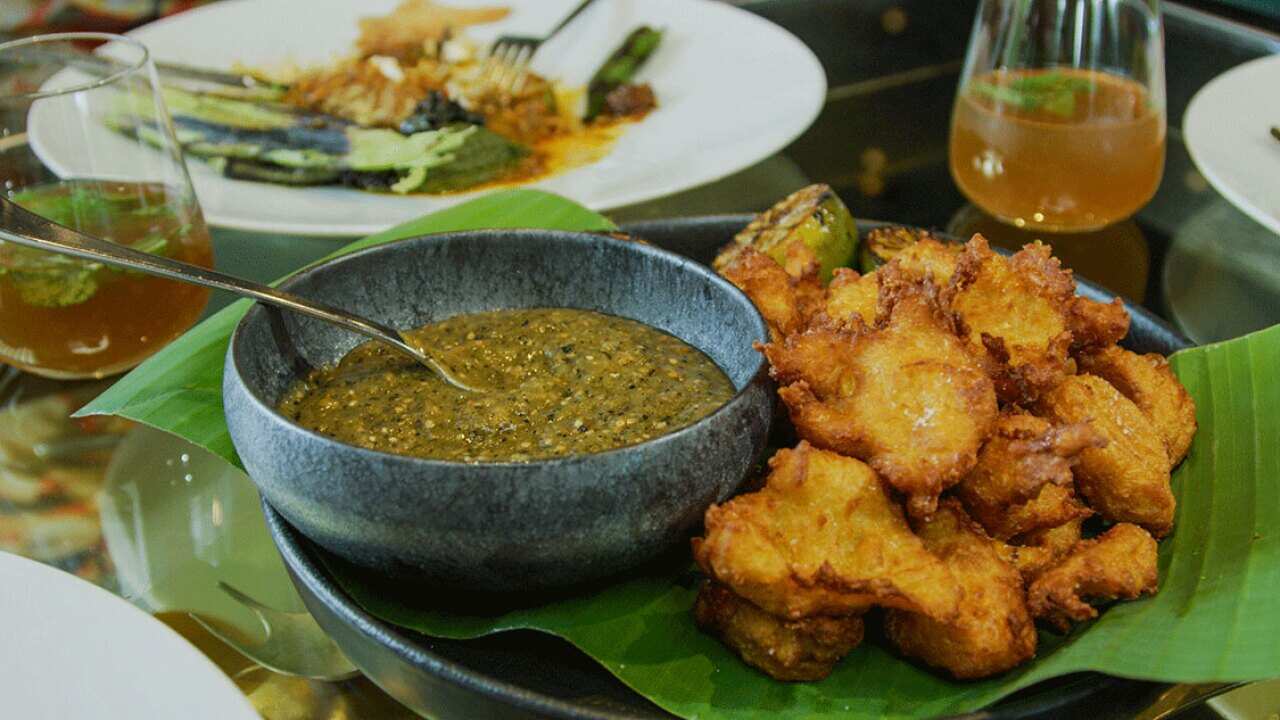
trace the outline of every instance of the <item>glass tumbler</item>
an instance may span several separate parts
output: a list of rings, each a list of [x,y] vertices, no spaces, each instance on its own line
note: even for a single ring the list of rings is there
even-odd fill
[[[981,0],[974,24],[952,116],[949,156],[950,172],[962,192],[977,206],[1008,224],[1048,231],[1080,231],[1096,229],[1131,216],[1153,197],[1163,173],[1166,130],[1165,89],[1161,23],[1157,0]]]
[[[134,248],[209,267],[213,260],[209,235],[198,205],[163,100],[156,72],[144,46],[126,37],[97,33],[69,33],[36,37],[0,44],[0,181],[5,198],[58,223]],[[0,361],[30,372],[56,378],[104,377],[134,366],[189,328],[200,317],[208,298],[208,290],[0,242]],[[99,46],[92,55],[85,48]]]

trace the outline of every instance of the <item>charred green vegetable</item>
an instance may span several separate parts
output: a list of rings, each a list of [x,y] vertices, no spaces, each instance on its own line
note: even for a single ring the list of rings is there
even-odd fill
[[[439,192],[467,188],[493,179],[527,154],[527,149],[475,124],[456,122],[409,134],[387,129],[359,127],[341,119],[315,113],[298,111],[275,104],[194,93],[168,88],[163,94],[172,112],[177,139],[186,153],[206,160],[230,178],[289,185],[344,184],[358,188],[396,192]],[[158,144],[157,130],[123,106],[108,120],[112,128]],[[435,106],[428,126],[457,116],[457,111]]]
[[[588,86],[587,112],[584,119],[591,120],[600,115],[606,104],[606,97],[619,87],[630,82],[641,67],[659,46],[663,32],[647,26],[641,26],[631,32],[622,44],[595,73]]]

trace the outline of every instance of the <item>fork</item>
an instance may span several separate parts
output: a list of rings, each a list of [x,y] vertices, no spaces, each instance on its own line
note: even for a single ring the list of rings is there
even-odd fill
[[[520,92],[526,81],[531,60],[538,49],[571,22],[595,0],[582,0],[573,10],[545,35],[541,37],[510,35],[499,36],[491,45],[481,72],[483,77],[489,79],[501,90],[505,90],[513,94]]]

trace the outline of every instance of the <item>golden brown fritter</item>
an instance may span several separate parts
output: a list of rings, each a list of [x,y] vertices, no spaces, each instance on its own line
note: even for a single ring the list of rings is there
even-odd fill
[[[1028,603],[1034,616],[1045,620],[1063,633],[1070,628],[1071,623],[1095,618],[1098,613],[1086,600],[1098,602],[1116,599],[1133,599],[1145,594],[1154,594],[1157,589],[1157,543],[1144,529],[1132,524],[1122,522],[1095,539],[1079,541],[1064,560],[1039,575],[1028,588]]]
[[[794,450],[780,450],[770,461],[771,472],[762,491],[743,495],[706,511],[705,537],[693,539],[694,558],[708,575],[771,614],[790,619],[821,615],[858,614],[873,604],[912,610],[944,621],[955,618],[962,593],[949,569],[928,551],[908,527],[901,510],[876,475],[863,462],[814,448],[803,442]]]
[[[879,301],[879,278],[875,272],[861,275],[847,267],[835,270],[831,283],[827,286],[824,307],[825,315],[838,327],[850,329],[859,329],[863,326],[873,326],[877,320]]]
[[[945,287],[950,281],[955,272],[963,248],[961,244],[940,242],[923,232],[921,238],[916,242],[907,246],[894,257],[891,264],[896,265],[909,276],[919,280],[929,280],[939,287]]]
[[[816,266],[812,266],[797,278],[793,278],[772,258],[750,247],[744,247],[735,255],[735,260],[722,270],[722,275],[746,294],[756,306],[770,327],[772,337],[776,340],[801,330],[808,322],[809,316],[822,305],[824,291],[818,280]]]
[[[1173,524],[1175,501],[1170,485],[1170,463],[1164,442],[1152,426],[1152,422],[1136,405],[1103,379],[1090,375],[1071,375],[1057,387],[1045,394],[1035,406],[1036,413],[1059,424],[1087,423],[1107,441],[1105,446],[1083,449],[1074,472],[1078,490],[1089,505],[1105,518],[1114,522],[1131,522],[1141,525],[1158,537],[1167,533]]]
[[[1081,531],[1084,518],[1075,518],[1056,527],[1046,528],[1028,533],[1001,544],[997,548],[1002,558],[1018,569],[1023,578],[1024,583],[1028,584],[1043,571],[1057,564],[1074,546],[1081,538]]]
[[[983,359],[1002,402],[1015,403],[1029,402],[1058,383],[1067,372],[1071,339],[1067,317],[1074,293],[1074,281],[1069,271],[1064,271],[1047,247],[1037,241],[1007,259],[991,250],[982,235],[975,235],[964,247],[947,293],[949,307],[964,323],[970,350]]]
[[[1095,354],[1085,355],[1079,358],[1081,371],[1100,377],[1108,382],[1146,414],[1165,443],[1171,465],[1175,466],[1185,457],[1197,429],[1194,401],[1173,373],[1167,360],[1159,354],[1139,355],[1115,346],[1110,346]]]
[[[955,487],[955,493],[969,514],[981,524],[992,537],[1003,540],[1042,528],[1058,526],[1072,519],[1091,513],[1074,498],[1071,466],[1081,450],[1106,444],[1087,424],[1057,426],[1021,411],[1010,411],[1002,414],[995,424],[991,435],[979,453],[976,467]]]
[[[766,612],[719,583],[707,581],[701,587],[694,606],[695,622],[705,631],[715,634],[746,663],[779,680],[790,681],[816,681],[827,677],[837,662],[855,648],[863,640],[864,624],[860,615],[835,617],[821,616],[791,620],[779,618]]]
[[[1115,345],[1127,335],[1130,324],[1130,317],[1119,297],[1108,303],[1102,303],[1078,296],[1072,299],[1068,314],[1068,325],[1072,335],[1072,352],[1091,352],[1110,345]]]
[[[909,496],[908,510],[915,516],[932,512],[939,494],[962,478],[974,466],[978,449],[995,419],[997,410],[993,386],[922,287],[904,286],[890,300],[879,328],[855,332],[816,327],[764,347],[775,377],[782,386],[780,393],[800,437],[818,446],[865,460],[893,487]]]
[[[972,679],[990,676],[1012,668],[1035,656],[1037,634],[1025,600],[1022,577],[1016,569],[1001,558],[996,545],[964,512],[955,500],[944,500],[930,520],[916,523],[917,532],[928,550],[944,560],[965,591],[960,613],[954,620],[942,623],[908,611],[890,610],[885,614],[886,635],[902,653],[946,670],[959,679]]]
[[[881,310],[880,287],[887,277],[891,285],[932,283],[937,288],[944,287],[951,279],[960,255],[961,245],[941,242],[922,232],[920,239],[909,243],[894,255],[893,259],[879,270],[862,275],[850,269],[839,269],[828,286],[825,305],[825,314],[836,326],[848,329],[858,329],[853,319],[855,315],[865,326],[875,325]],[[871,231],[868,240],[878,233],[898,231],[909,234],[913,232],[903,228],[878,228]]]

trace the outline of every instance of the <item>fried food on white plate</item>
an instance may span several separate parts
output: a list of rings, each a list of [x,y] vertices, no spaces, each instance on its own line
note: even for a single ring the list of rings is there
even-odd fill
[[[872,605],[909,609],[943,621],[956,617],[962,593],[952,573],[910,530],[897,503],[867,464],[801,443],[795,450],[780,450],[769,462],[771,471],[762,490],[740,496],[706,511],[705,537],[693,539],[694,560],[712,577],[770,614],[789,619],[825,615],[840,616],[860,613]]]
[[[1165,444],[1146,414],[1105,380],[1092,375],[1071,375],[1057,387],[1045,394],[1035,406],[1035,413],[1059,424],[1086,423],[1106,440],[1106,446],[1082,449],[1074,472],[1078,490],[1089,505],[1109,521],[1136,523],[1160,538],[1172,528],[1175,509],[1175,499],[1170,486],[1170,463]]]
[[[1095,353],[1081,356],[1079,360],[1081,371],[1100,377],[1108,382],[1146,414],[1165,443],[1171,465],[1175,466],[1185,457],[1197,429],[1194,401],[1173,373],[1167,360],[1159,354],[1139,355],[1114,345]]]
[[[885,309],[876,328],[850,331],[817,326],[764,347],[775,379],[782,385],[779,392],[800,437],[818,446],[864,460],[894,488],[908,496],[908,511],[915,516],[932,513],[939,495],[962,478],[975,464],[978,450],[997,416],[994,386],[928,294],[929,286],[883,286]]]
[[[864,624],[861,615],[838,616],[817,616],[792,620],[779,618],[766,612],[719,583],[707,581],[701,587],[694,606],[695,621],[703,630],[715,634],[746,663],[779,680],[790,681],[817,681],[829,675],[835,664],[856,647],[863,640]]]
[[[957,501],[945,499],[931,518],[913,523],[928,550],[944,560],[965,592],[959,614],[953,620],[941,622],[908,611],[890,610],[884,615],[887,638],[904,654],[945,670],[958,679],[975,679],[1001,673],[1035,656],[1037,633],[1025,600],[1022,575],[1002,558],[994,542],[964,512]]]
[[[981,358],[996,384],[997,392],[1002,402],[1017,403],[1029,402],[1057,384],[1067,372],[1072,334],[1068,327],[1068,312],[1074,296],[1074,281],[1069,271],[1064,271],[1045,245],[1035,242],[1008,258],[991,251],[985,238],[976,234],[964,247],[947,293],[947,304],[963,321],[971,351]]]
[[[1157,568],[1157,543],[1144,529],[1129,523],[1120,523],[1096,538],[1078,541],[1065,559],[1039,575],[1028,588],[1028,603],[1034,616],[1065,632],[1072,623],[1095,618],[1099,612],[1089,602],[1101,602],[1117,599],[1131,599],[1156,592],[1158,583]]]
[[[765,319],[775,340],[799,331],[807,325],[810,316],[822,306],[824,290],[818,279],[816,266],[812,266],[797,277],[793,277],[771,257],[746,245],[736,252],[733,260],[721,270],[721,274],[749,297]]]
[[[979,522],[992,537],[1002,540],[1040,529],[1059,526],[1070,520],[1092,514],[1074,497],[1072,465],[1082,449],[1104,445],[1105,441],[1085,423],[1058,426],[1019,410],[1003,412],[994,425],[992,433],[979,453],[976,466],[955,488],[955,493],[970,516]]]

